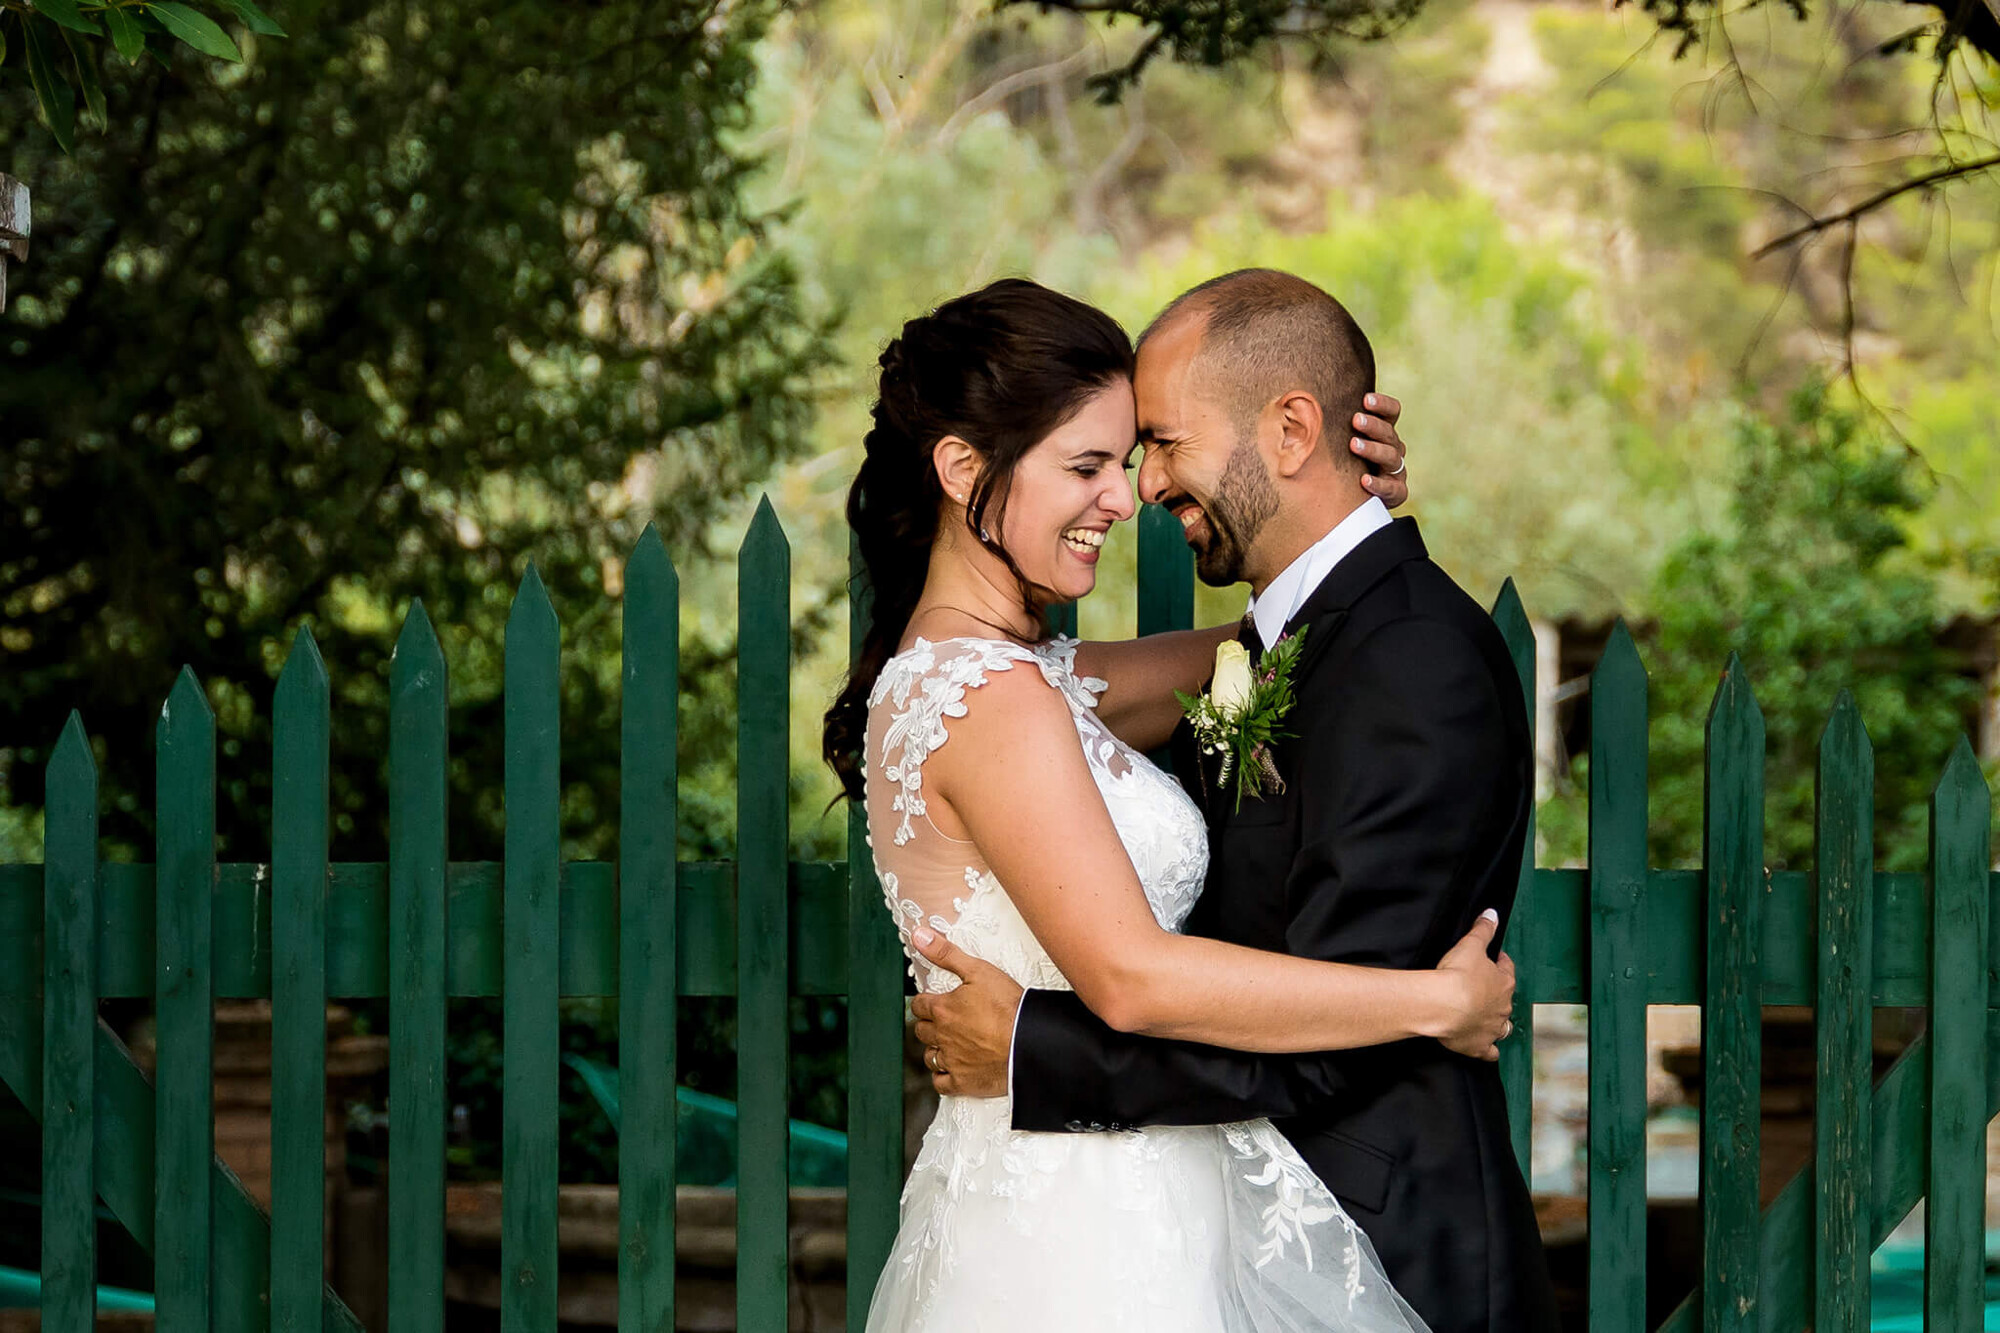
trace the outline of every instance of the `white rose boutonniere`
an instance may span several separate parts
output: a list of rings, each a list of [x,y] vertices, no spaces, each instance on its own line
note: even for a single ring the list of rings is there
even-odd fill
[[[1226,718],[1233,718],[1241,713],[1251,700],[1254,685],[1248,652],[1242,644],[1232,639],[1219,644],[1216,651],[1209,696],[1216,710]]]
[[[1277,729],[1294,702],[1291,675],[1306,632],[1302,629],[1282,638],[1253,665],[1243,644],[1231,639],[1218,645],[1210,688],[1198,698],[1175,692],[1204,752],[1222,756],[1218,781],[1226,788],[1234,783],[1236,807],[1246,793],[1255,797],[1267,789],[1281,794],[1286,788],[1270,756],[1269,743],[1287,734]]]

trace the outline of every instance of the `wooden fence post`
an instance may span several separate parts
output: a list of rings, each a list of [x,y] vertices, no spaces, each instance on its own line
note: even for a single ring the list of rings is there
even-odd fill
[[[28,257],[31,225],[31,204],[30,193],[26,184],[0,172],[0,313],[4,313],[7,302],[7,276],[8,260],[25,263]]]

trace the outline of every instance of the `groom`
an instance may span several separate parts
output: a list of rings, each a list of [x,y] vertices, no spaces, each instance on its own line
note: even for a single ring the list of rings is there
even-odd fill
[[[1373,350],[1342,305],[1309,282],[1277,271],[1245,270],[1214,279],[1177,298],[1140,338],[1135,385],[1142,446],[1139,493],[1180,518],[1204,583],[1252,585],[1242,638],[1254,656],[1290,632],[1307,632],[1294,673],[1296,701],[1272,754],[1284,789],[1236,803],[1210,766],[1190,790],[1206,795],[1211,854],[1207,886],[1185,927],[1191,933],[1320,959],[1403,969],[1431,968],[1487,908],[1511,911],[1534,787],[1527,715],[1509,654],[1489,616],[1430,561],[1413,519],[1394,520],[1364,486],[1365,464],[1346,449],[1347,423],[1374,387]],[[1292,1056],[1250,1054],[1114,1031],[1067,992],[1027,991],[939,939],[926,953],[967,980],[955,993],[918,998],[919,1038],[940,1049],[941,1089],[962,1096],[1011,1095],[1015,1130],[1085,1132],[1271,1117],[1371,1239],[1391,1280],[1435,1333],[1545,1333],[1558,1325],[1529,1191],[1512,1154],[1498,1068],[1424,1040],[1360,1050]],[[1186,781],[1199,760],[1184,725],[1175,742],[1175,767]]]

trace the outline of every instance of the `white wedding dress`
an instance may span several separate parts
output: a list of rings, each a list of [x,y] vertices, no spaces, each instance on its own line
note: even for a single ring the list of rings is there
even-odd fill
[[[1009,1099],[946,1098],[928,1130],[902,1197],[901,1228],[869,1309],[868,1333],[1408,1333],[1424,1326],[1388,1283],[1366,1238],[1271,1122],[1065,1134],[1012,1132]],[[1074,675],[1075,640],[1062,639],[1031,649],[1006,641],[967,638],[916,644],[887,662],[870,698],[866,807],[877,872],[922,990],[939,993],[959,984],[908,950],[910,930],[924,923],[1029,988],[1069,988],[973,845],[941,835],[926,815],[921,769],[992,672],[1033,668],[1067,701],[1093,777],[1160,923],[1178,930],[1203,886],[1208,856],[1203,818],[1174,780],[1110,734],[1092,711],[1105,682]]]

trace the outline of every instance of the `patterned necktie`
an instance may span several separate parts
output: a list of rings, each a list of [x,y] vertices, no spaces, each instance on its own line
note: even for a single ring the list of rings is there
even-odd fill
[[[1246,610],[1239,624],[1237,640],[1254,658],[1263,652],[1262,639],[1257,629],[1253,610]]]

